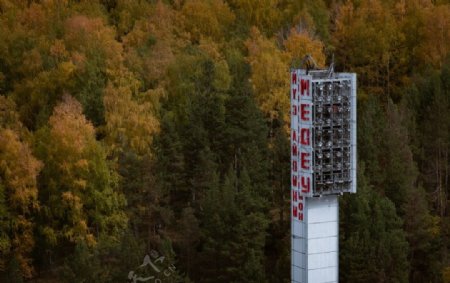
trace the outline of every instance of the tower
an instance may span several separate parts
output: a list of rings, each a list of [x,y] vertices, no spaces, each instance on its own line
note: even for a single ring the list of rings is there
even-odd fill
[[[292,69],[290,74],[291,84],[290,96],[291,100],[291,253],[291,282],[296,283],[308,283],[339,282],[339,209],[338,196],[344,193],[356,193],[356,74],[350,73],[334,73],[331,68],[327,70],[314,70]]]

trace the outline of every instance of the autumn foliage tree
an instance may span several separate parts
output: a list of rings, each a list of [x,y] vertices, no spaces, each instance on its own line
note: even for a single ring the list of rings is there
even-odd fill
[[[450,280],[449,130],[449,1],[335,0],[192,0],[150,1],[108,0],[74,1],[0,0],[0,282],[31,280],[42,282],[123,282],[131,270],[136,271],[145,255],[157,250],[164,255],[164,266],[175,264],[177,271],[166,278],[168,282],[288,282],[290,256],[289,69],[310,53],[320,69],[329,65],[334,57],[335,71],[356,72],[358,77],[358,157],[365,165],[358,182],[358,195],[341,198],[340,281],[355,282],[445,282]]]
[[[115,178],[108,165],[104,148],[95,138],[95,130],[91,123],[87,121],[82,112],[81,104],[69,95],[65,95],[62,102],[56,106],[53,114],[50,118],[48,128],[43,128],[37,135],[41,141],[37,146],[37,152],[45,163],[39,185],[43,188],[39,194],[41,206],[39,233],[43,236],[44,242],[49,248],[60,246],[65,243],[78,243],[82,242],[90,246],[95,246],[100,238],[115,239],[120,232],[125,226],[127,221],[122,209],[124,202],[123,196],[115,191]]]
[[[252,85],[254,92],[255,99],[262,111],[268,115],[272,119],[277,118],[280,112],[284,114],[286,121],[289,107],[289,97],[285,95],[288,91],[289,85],[289,79],[286,75],[288,68],[288,56],[282,51],[277,48],[275,42],[265,37],[256,27],[251,30],[250,38],[246,41],[246,45],[249,55],[247,59],[252,69],[251,78]]]
[[[307,55],[311,55],[313,57],[319,68],[325,66],[325,62],[324,45],[319,39],[315,39],[308,30],[292,28],[287,39],[283,43],[289,56],[292,61],[298,61],[302,59]]]
[[[23,276],[28,278],[33,275],[33,267],[31,257],[31,252],[34,246],[33,230],[35,226],[33,219],[33,214],[38,210],[39,206],[37,197],[38,193],[36,178],[42,166],[40,162],[33,157],[30,147],[26,142],[21,141],[17,133],[9,129],[0,129],[0,158],[2,161],[0,164],[0,170],[1,180],[0,185],[2,217],[1,226],[2,226],[1,241],[1,249],[2,253],[1,262],[2,270],[13,258],[17,260],[20,266],[20,272]],[[9,204],[5,208],[6,202]]]

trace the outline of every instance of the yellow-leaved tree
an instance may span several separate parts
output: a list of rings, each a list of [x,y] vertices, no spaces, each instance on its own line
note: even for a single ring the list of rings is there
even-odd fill
[[[225,33],[228,29],[235,19],[235,16],[226,3],[221,0],[187,0],[182,9],[182,14],[184,18],[184,26],[191,36],[191,40],[195,41],[199,41],[200,37],[203,36],[211,37],[218,41],[223,40]]]
[[[12,101],[0,95],[0,216],[0,271],[5,270],[14,261],[18,262],[20,276],[27,278],[31,277],[33,273],[33,269],[31,255],[34,245],[33,229],[35,225],[33,213],[37,211],[39,207],[38,198],[37,177],[42,167],[42,163],[36,159],[33,155],[30,147],[26,140],[25,131],[19,122],[18,115],[15,111]]]
[[[419,54],[421,61],[424,65],[431,65],[438,69],[442,67],[446,58],[450,53],[450,4],[445,5],[441,5],[429,7],[428,9],[423,9],[424,17],[424,23],[422,30],[423,41],[419,48]]]
[[[271,33],[279,27],[279,23],[283,21],[282,16],[284,11],[280,9],[283,5],[284,1],[276,0],[229,0],[230,4],[231,5],[236,8],[238,17],[241,20],[248,26],[254,26],[262,31]]]
[[[123,70],[122,77],[117,79],[113,82],[109,83],[105,90],[104,103],[105,107],[106,133],[106,141],[111,154],[116,154],[130,149],[139,155],[151,154],[150,149],[154,135],[159,131],[159,122],[156,116],[157,113],[156,108],[159,98],[163,95],[164,89],[150,90],[145,93],[139,93],[139,83],[130,72]]]
[[[250,37],[245,44],[248,50],[248,55],[247,59],[251,67],[251,82],[254,91],[255,99],[261,110],[271,119],[278,118],[279,113],[283,113],[287,122],[289,111],[289,56],[284,52],[277,48],[274,41],[268,39],[256,28],[252,28]]]
[[[83,116],[81,104],[71,96],[64,94],[62,102],[58,104],[49,120],[49,126],[40,130],[37,134],[37,151],[45,163],[42,173],[40,185],[42,189],[40,193],[42,223],[40,223],[39,232],[43,235],[48,248],[69,242],[74,244],[83,242],[90,246],[95,245],[100,237],[107,239],[117,239],[118,234],[126,225],[127,219],[122,209],[125,201],[122,195],[115,191],[115,178],[108,165],[104,148],[96,139],[94,126]]]
[[[359,5],[353,4],[351,0],[340,6],[337,15],[332,41],[335,51],[337,63],[341,68],[358,73],[360,83],[367,89],[372,92],[377,94],[386,93],[386,94],[397,93],[402,81],[396,77],[403,75],[403,69],[407,61],[407,57],[409,51],[403,48],[405,37],[400,28],[400,22],[396,20],[393,14],[389,12],[393,8],[386,2],[378,0],[373,0],[369,1],[362,1]]]
[[[152,4],[147,17],[137,19],[133,29],[127,35],[123,37],[123,41],[125,61],[125,65],[134,73],[136,77],[143,81],[145,86],[154,88],[164,81],[168,66],[174,61],[178,49],[183,46],[187,40],[188,35],[181,31],[181,17],[180,12],[172,9],[168,5],[159,1],[153,5]]]
[[[291,60],[304,58],[308,54],[312,56],[319,67],[324,67],[326,58],[324,52],[324,45],[319,39],[315,39],[308,30],[303,29],[299,28],[292,28],[287,38],[284,42],[284,44],[286,51],[289,55]]]
[[[291,63],[294,59],[301,59],[308,54],[312,55],[319,67],[323,67],[325,63],[324,46],[321,41],[312,37],[308,31],[293,28],[284,42],[285,52],[276,46],[275,41],[267,38],[256,28],[252,28],[250,37],[245,44],[248,50],[248,55],[247,59],[251,67],[251,82],[254,92],[256,101],[263,112],[271,119],[279,118],[284,120],[285,124],[289,125],[289,71]],[[280,113],[284,116],[279,117]]]

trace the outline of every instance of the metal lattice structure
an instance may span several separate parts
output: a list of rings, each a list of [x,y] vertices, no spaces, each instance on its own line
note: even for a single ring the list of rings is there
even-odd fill
[[[313,195],[339,194],[346,192],[356,192],[356,187],[352,184],[356,183],[355,167],[356,161],[356,120],[356,93],[352,90],[356,90],[353,81],[353,75],[337,74],[335,78],[318,78],[314,76],[314,72],[312,72],[313,120],[313,132],[314,138],[313,142],[314,154],[314,180]]]

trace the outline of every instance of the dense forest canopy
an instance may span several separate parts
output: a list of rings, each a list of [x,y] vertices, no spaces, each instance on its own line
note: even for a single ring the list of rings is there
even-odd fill
[[[291,62],[310,53],[320,66],[327,66],[334,56],[336,70],[358,73],[358,194],[340,197],[340,282],[450,282],[450,0],[137,0],[0,0],[0,282],[132,282],[138,276],[166,282],[290,282],[290,238],[289,69]]]

